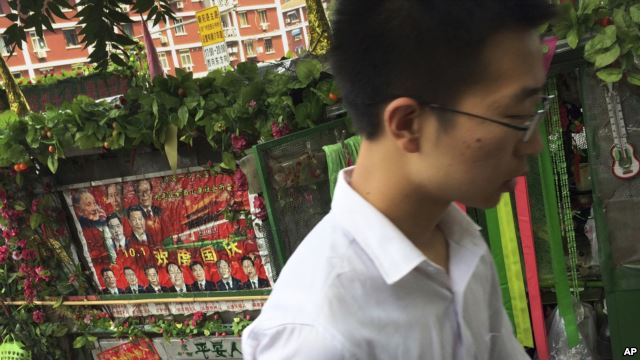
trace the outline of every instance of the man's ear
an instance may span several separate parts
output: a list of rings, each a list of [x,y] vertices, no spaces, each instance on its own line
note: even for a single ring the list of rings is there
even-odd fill
[[[389,135],[402,150],[408,153],[417,153],[420,149],[420,139],[423,123],[420,118],[424,113],[420,104],[413,99],[405,97],[401,97],[394,100],[387,104],[383,111],[383,123],[386,131]]]

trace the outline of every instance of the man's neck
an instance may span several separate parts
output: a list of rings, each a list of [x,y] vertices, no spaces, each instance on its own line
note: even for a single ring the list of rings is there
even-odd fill
[[[145,238],[145,232],[139,233],[135,233],[134,231],[134,235],[139,239],[143,238],[144,236]]]
[[[257,281],[258,280],[258,276],[257,275],[253,275],[255,276],[249,278],[249,280],[253,282],[253,281]]]
[[[426,256],[448,271],[448,249],[447,242],[437,225],[451,203],[443,200],[424,190],[417,189],[415,184],[412,184],[408,175],[408,162],[395,158],[401,156],[397,149],[391,150],[382,148],[380,144],[373,145],[365,140],[361,146],[357,164],[353,172],[351,180],[351,187],[368,202],[384,215]]]

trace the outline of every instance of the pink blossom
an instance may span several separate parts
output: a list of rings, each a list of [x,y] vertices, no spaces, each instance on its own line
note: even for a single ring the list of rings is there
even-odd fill
[[[26,249],[22,251],[22,256],[25,261],[31,261],[36,259],[36,254],[34,250],[30,249]]]
[[[9,254],[9,248],[5,245],[1,246],[0,247],[0,263],[4,263],[7,259]]]
[[[241,169],[238,168],[235,172],[233,178],[235,186],[235,190],[238,191],[245,191],[248,189],[248,185],[246,176]]]
[[[203,319],[204,317],[204,315],[202,311],[198,311],[194,313],[193,318],[194,321],[199,321]]]
[[[92,323],[91,322],[92,318],[90,314],[86,314],[83,320],[84,323],[88,325]]]
[[[68,283],[69,284],[73,285],[74,284],[78,281],[77,280],[76,276],[72,274],[72,275],[69,276]]]
[[[32,201],[31,208],[31,212],[37,212],[39,204],[40,204],[40,200],[39,199],[35,199]]]
[[[19,267],[19,272],[24,274],[26,275],[30,274],[33,270],[30,266],[25,263],[21,263]]]
[[[231,139],[232,147],[235,152],[240,152],[244,150],[248,147],[248,142],[246,138],[240,135],[231,134]]]
[[[16,242],[16,244],[17,246],[23,249],[27,247],[26,246],[27,243],[25,239],[21,239]]]
[[[291,129],[287,123],[283,123],[281,124],[277,122],[273,122],[271,128],[273,137],[277,139],[282,137],[290,133]]]
[[[264,201],[261,196],[256,196],[253,201],[254,211],[254,216],[259,219],[263,221],[267,219],[268,214],[265,208]]]
[[[191,325],[192,327],[196,327],[197,325],[197,321],[194,319],[191,320]]]
[[[35,310],[32,314],[32,319],[35,323],[40,324],[41,324],[45,321],[46,317],[46,316],[44,312],[40,310]]]
[[[14,261],[18,261],[22,259],[22,254],[21,252],[16,250],[12,252],[12,257]]]

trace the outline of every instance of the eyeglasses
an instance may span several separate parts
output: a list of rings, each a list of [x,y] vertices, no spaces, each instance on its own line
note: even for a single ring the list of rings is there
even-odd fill
[[[531,137],[536,129],[538,124],[548,111],[550,106],[550,100],[556,96],[541,96],[542,101],[540,109],[533,115],[519,116],[512,116],[511,119],[518,120],[524,120],[524,125],[518,125],[507,122],[467,112],[454,109],[431,103],[423,102],[419,102],[424,106],[437,110],[459,114],[480,119],[504,126],[511,129],[523,132],[525,132],[523,138],[523,142],[527,142]]]

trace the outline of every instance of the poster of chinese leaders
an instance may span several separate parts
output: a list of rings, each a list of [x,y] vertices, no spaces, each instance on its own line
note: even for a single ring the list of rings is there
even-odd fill
[[[257,236],[252,226],[249,196],[246,187],[235,185],[233,176],[220,174],[213,175],[208,170],[167,176],[126,178],[121,180],[103,181],[96,185],[81,187],[71,187],[63,192],[74,219],[83,247],[84,255],[92,270],[96,284],[104,295],[163,293],[181,293],[262,289],[272,287],[265,266],[268,256],[263,249],[259,249]]]

